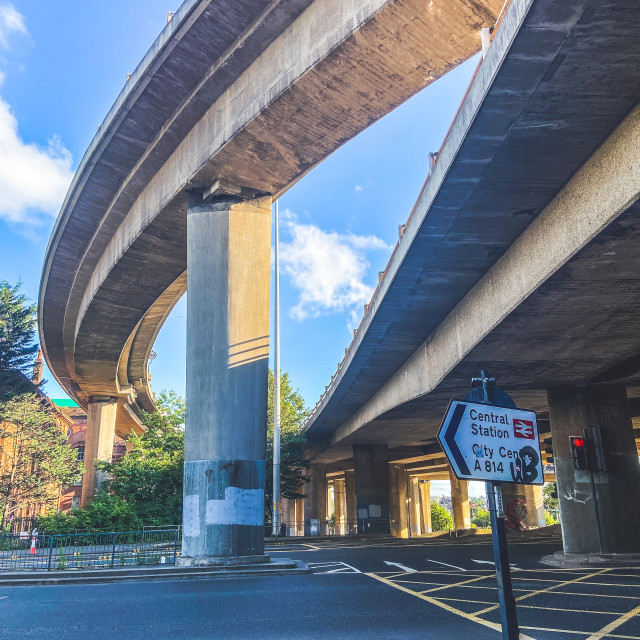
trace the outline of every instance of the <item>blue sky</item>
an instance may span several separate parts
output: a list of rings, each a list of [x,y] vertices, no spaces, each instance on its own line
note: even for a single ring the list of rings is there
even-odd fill
[[[398,235],[398,226],[406,221],[428,172],[428,153],[439,149],[478,61],[474,58],[443,78],[345,145],[300,181],[280,199],[282,256],[281,297],[282,301],[281,362],[309,406],[313,406],[335,370],[374,290],[378,271],[384,270]],[[124,83],[166,23],[167,12],[178,8],[156,0],[112,0],[108,3],[73,0],[57,3],[46,0],[0,1],[0,278],[13,283],[21,278],[25,294],[36,301],[43,258],[50,232],[74,171],[85,150]],[[151,365],[154,390],[173,389],[184,395],[185,373],[186,299],[182,300],[168,319],[154,346],[157,356]],[[46,390],[53,398],[65,396],[50,374]]]

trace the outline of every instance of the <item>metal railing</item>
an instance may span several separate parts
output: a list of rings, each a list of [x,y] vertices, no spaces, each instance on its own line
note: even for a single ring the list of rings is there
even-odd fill
[[[103,569],[147,565],[175,564],[181,545],[181,532],[176,529],[145,531],[49,535],[22,535],[6,534],[0,536],[0,571],[33,570],[49,570]]]
[[[349,536],[367,534],[390,534],[390,520],[386,518],[369,518],[361,520],[334,522],[329,520],[319,521],[308,520],[291,524],[281,523],[278,538],[312,536]],[[273,539],[272,523],[265,522],[265,537]]]

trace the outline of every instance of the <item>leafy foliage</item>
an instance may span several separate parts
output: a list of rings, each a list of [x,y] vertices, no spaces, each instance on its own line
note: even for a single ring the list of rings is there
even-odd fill
[[[0,491],[1,527],[7,519],[29,504],[41,502],[52,506],[59,499],[61,488],[77,482],[83,470],[82,465],[76,462],[76,453],[66,443],[66,433],[57,422],[54,414],[37,394],[32,392],[15,396],[0,403],[0,440],[5,461],[0,470]]]
[[[36,304],[28,305],[26,296],[20,293],[21,283],[11,286],[5,281],[0,280],[0,378],[9,373],[17,371],[27,372],[33,361],[33,356],[38,352],[38,347],[35,341],[36,310]]]
[[[288,373],[282,373],[280,387],[281,409],[280,413],[281,435],[281,451],[280,455],[281,471],[281,497],[288,499],[298,499],[304,497],[303,488],[310,479],[305,476],[304,471],[310,466],[310,461],[304,455],[306,444],[306,437],[301,433],[301,429],[309,413],[299,392],[292,389]],[[274,418],[274,374],[270,369],[269,374],[267,425],[266,479],[265,502],[265,512],[271,515],[273,496],[273,440]]]
[[[99,463],[99,468],[111,477],[104,485],[105,491],[131,505],[138,518],[146,525],[168,525],[182,522],[185,400],[174,392],[162,392],[157,399],[158,411],[142,415],[146,430],[142,435],[131,435],[127,440],[134,447],[117,463]]]
[[[543,489],[543,502],[545,513],[545,525],[548,526],[559,523],[555,515],[559,513],[559,503],[556,485],[555,483],[546,483]]]
[[[38,525],[50,533],[66,533],[76,531],[131,531],[140,529],[146,525],[164,526],[180,523],[182,519],[182,502],[184,455],[184,432],[185,406],[184,399],[173,392],[162,392],[157,399],[158,411],[151,414],[145,413],[143,419],[147,431],[140,435],[132,434],[128,440],[133,447],[118,463],[98,463],[98,467],[109,474],[110,479],[103,484],[103,491],[85,508],[40,519]]]
[[[431,519],[432,531],[442,531],[451,530],[454,528],[453,517],[449,510],[434,499],[431,502]]]

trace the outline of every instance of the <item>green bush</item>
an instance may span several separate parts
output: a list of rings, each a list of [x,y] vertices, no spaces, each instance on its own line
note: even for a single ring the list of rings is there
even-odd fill
[[[37,524],[39,530],[53,535],[68,534],[89,531],[137,531],[142,529],[143,523],[136,512],[133,505],[116,496],[104,493],[97,496],[90,505],[84,508],[63,513],[59,512],[39,518]]]
[[[452,530],[454,527],[453,519],[452,515],[447,508],[442,505],[435,500],[432,500],[431,505],[431,517],[432,531],[441,531]]]
[[[472,522],[476,527],[481,528],[490,528],[490,514],[488,510],[480,506],[474,509],[473,513]]]

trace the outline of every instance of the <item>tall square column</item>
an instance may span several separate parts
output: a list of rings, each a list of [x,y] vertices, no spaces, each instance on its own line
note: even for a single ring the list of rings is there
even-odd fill
[[[471,529],[471,524],[470,507],[468,493],[468,481],[458,479],[450,468],[449,472],[450,478],[451,492],[454,526],[455,530],[462,529]]]
[[[387,445],[371,444],[354,444],[353,448],[355,488],[358,528],[358,533],[389,533],[389,478]]]
[[[595,474],[595,486],[605,553],[640,553],[640,469],[625,387],[621,385],[592,385],[585,387],[563,387],[548,390],[551,430],[565,553],[586,553],[599,551],[596,521],[589,472],[574,469],[570,440],[570,436],[583,436],[583,429],[596,426],[600,428],[607,471]]]
[[[409,538],[408,496],[407,485],[406,468],[403,464],[389,464],[390,491],[389,495],[390,509],[391,534],[396,537],[405,538]]]
[[[112,462],[118,399],[110,397],[91,397],[88,404],[84,465],[86,469],[82,479],[81,500],[81,507],[87,506],[105,479],[105,474],[97,469],[96,465],[97,461]]]
[[[326,466],[323,464],[311,464],[306,474],[310,476],[310,480],[305,489],[306,497],[304,501],[305,534],[310,532],[309,526],[311,518],[320,520],[320,532],[324,534],[324,527],[327,517],[327,489]]]
[[[239,202],[231,200],[220,200],[215,202],[191,202],[187,217],[187,263],[188,269],[187,328],[187,368],[183,534],[183,564],[215,562],[217,558],[260,556],[264,553],[264,504],[268,361],[271,206],[269,200]]]

